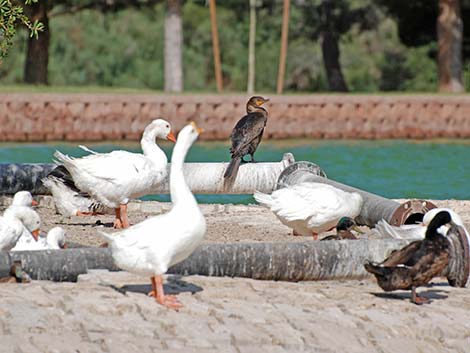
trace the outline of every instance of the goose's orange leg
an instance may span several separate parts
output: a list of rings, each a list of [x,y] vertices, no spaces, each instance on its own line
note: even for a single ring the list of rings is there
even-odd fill
[[[156,302],[162,305],[172,309],[177,310],[184,306],[177,300],[176,296],[170,295],[165,295],[163,287],[163,279],[161,275],[151,277],[152,291],[147,295],[155,297]]]
[[[119,229],[123,228],[123,225],[121,219],[121,209],[119,208],[115,208],[115,215],[116,215],[114,223],[114,228]]]

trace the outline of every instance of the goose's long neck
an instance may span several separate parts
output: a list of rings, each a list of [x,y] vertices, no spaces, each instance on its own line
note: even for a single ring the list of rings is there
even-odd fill
[[[155,133],[149,132],[144,132],[141,141],[141,147],[144,155],[150,159],[156,164],[161,165],[166,165],[168,161],[166,156],[163,150],[157,145],[155,141],[156,137]]]
[[[180,203],[188,205],[193,204],[197,204],[195,199],[188,186],[186,183],[183,172],[183,168],[184,160],[189,149],[190,145],[187,140],[183,139],[178,139],[173,152],[171,160],[170,181],[170,189],[172,202],[175,206]]]

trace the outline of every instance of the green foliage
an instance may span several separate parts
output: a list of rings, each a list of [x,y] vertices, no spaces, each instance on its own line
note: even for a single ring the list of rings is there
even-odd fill
[[[106,86],[161,90],[163,86],[163,43],[164,3],[158,5],[103,13],[95,10],[83,10],[74,14],[67,14],[50,18],[51,37],[49,63],[49,80],[52,85]],[[437,69],[435,61],[435,42],[411,48],[405,46],[400,39],[397,22],[376,6],[370,14],[362,14],[371,17],[367,21],[352,21],[348,26],[344,25],[340,41],[342,70],[351,92],[400,91],[435,91],[437,86]],[[318,31],[312,23],[307,26],[303,7],[292,1],[285,85],[287,92],[320,92],[328,90],[321,49],[316,37]],[[183,49],[184,85],[186,91],[215,91],[209,9],[205,0],[186,0],[183,7],[183,25],[184,45]],[[217,15],[225,91],[246,91],[248,47],[249,9],[246,2],[229,0],[218,2]],[[256,91],[275,92],[278,66],[282,16],[282,2],[264,0],[257,12],[256,61]],[[20,30],[13,40],[14,44],[0,68],[0,82],[4,84],[21,83],[28,32]],[[349,0],[351,11],[358,11],[374,3],[370,0]],[[470,64],[466,63],[465,84],[470,88]],[[306,3],[318,4],[321,0],[305,0]],[[376,20],[376,26],[364,26],[365,22],[370,24]]]
[[[23,24],[25,26],[29,29],[31,37],[38,37],[38,32],[42,31],[44,27],[42,23],[37,21],[31,22],[28,17],[24,14],[23,7],[17,3],[13,4],[10,0],[0,0],[0,64],[3,58],[7,56],[9,50],[13,43],[16,32],[16,28],[17,23]],[[39,0],[24,0],[25,5],[30,5],[37,2]]]

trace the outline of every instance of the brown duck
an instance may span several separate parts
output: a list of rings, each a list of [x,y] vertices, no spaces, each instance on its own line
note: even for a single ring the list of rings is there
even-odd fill
[[[380,264],[373,264],[369,262],[364,265],[366,270],[375,275],[379,286],[386,291],[390,291],[402,289],[412,289],[412,295],[411,301],[418,305],[429,302],[429,299],[419,296],[416,292],[416,287],[425,285],[434,277],[440,275],[447,266],[449,261],[450,244],[447,237],[437,231],[442,225],[449,224],[453,224],[450,214],[446,211],[440,211],[432,220],[428,226],[423,240],[416,241],[411,243],[400,250],[394,252]]]
[[[254,154],[258,146],[261,141],[268,117],[268,113],[266,109],[262,107],[264,103],[268,102],[270,100],[259,96],[253,96],[248,100],[246,107],[247,114],[238,121],[233,130],[230,137],[233,146],[230,148],[231,160],[224,175],[227,184],[231,185],[235,181],[238,171],[241,162],[245,162],[243,158],[246,154],[251,156],[251,162],[255,162],[254,158]]]
[[[0,279],[0,283],[27,283],[31,282],[31,279],[29,275],[22,269],[22,265],[21,261],[15,261],[13,265],[10,268],[9,276],[1,278]]]

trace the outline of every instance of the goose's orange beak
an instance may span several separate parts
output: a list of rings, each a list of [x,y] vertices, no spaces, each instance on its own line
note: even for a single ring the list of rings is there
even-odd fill
[[[31,203],[32,206],[37,206],[40,204],[35,200],[33,199]]]
[[[166,135],[167,140],[172,141],[174,143],[176,143],[176,139],[172,131],[170,131],[167,136]]]
[[[31,232],[31,233],[33,237],[36,240],[34,241],[38,241],[39,236],[40,232],[40,231],[41,230],[37,229]]]
[[[69,246],[65,243],[64,245],[63,243],[62,249],[67,249],[68,247]]]

